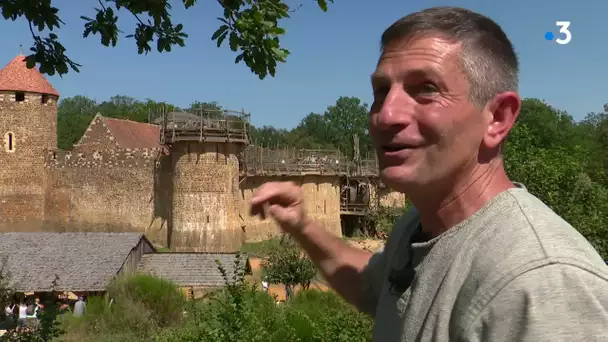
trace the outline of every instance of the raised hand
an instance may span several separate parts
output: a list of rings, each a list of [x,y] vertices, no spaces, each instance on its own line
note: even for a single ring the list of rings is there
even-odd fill
[[[263,219],[269,216],[277,222],[283,231],[290,233],[296,233],[302,230],[309,222],[304,203],[302,188],[292,182],[271,182],[261,185],[255,192],[251,200],[251,216],[260,215]]]

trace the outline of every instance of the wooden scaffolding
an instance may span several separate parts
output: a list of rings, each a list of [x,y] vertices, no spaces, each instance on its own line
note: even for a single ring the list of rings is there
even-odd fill
[[[198,110],[180,111],[172,111],[168,112],[164,110],[156,114],[152,122],[159,125],[161,130],[160,141],[162,145],[169,145],[178,141],[216,142],[225,143],[232,143],[249,144],[250,116],[243,111],[196,109]]]

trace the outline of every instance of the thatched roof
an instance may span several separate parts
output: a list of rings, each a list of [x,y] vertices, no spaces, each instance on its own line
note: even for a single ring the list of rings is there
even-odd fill
[[[147,254],[142,257],[139,266],[139,271],[143,273],[147,273],[170,281],[179,286],[184,287],[221,287],[225,284],[215,260],[218,260],[227,272],[230,281],[233,275],[235,262],[237,255],[236,253],[156,253],[154,254]],[[246,266],[249,271],[248,259],[245,255],[241,255],[242,260],[239,265]]]
[[[59,278],[55,290],[62,291],[103,291],[111,280],[117,275],[132,250],[137,247],[140,242],[150,244],[143,234],[137,233],[0,233],[0,255],[8,257],[6,266],[11,275],[11,282],[15,290],[22,292],[44,292],[52,290],[52,283],[55,279],[56,274]]]

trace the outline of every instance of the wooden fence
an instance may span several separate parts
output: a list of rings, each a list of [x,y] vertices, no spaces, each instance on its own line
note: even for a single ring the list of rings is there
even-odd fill
[[[249,119],[250,115],[244,112],[240,112],[228,110],[215,111],[205,110],[194,110],[196,111],[159,113],[153,118],[153,123],[159,124],[161,128],[161,144],[183,141],[215,142],[238,143],[249,144],[249,132],[250,126]]]

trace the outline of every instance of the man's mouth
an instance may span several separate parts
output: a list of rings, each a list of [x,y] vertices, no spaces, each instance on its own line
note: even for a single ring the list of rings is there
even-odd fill
[[[382,149],[386,152],[396,152],[408,149],[412,149],[417,147],[416,146],[407,144],[386,144],[388,145],[383,145]]]

